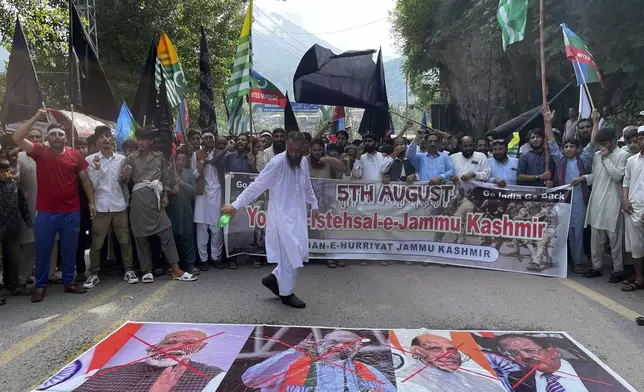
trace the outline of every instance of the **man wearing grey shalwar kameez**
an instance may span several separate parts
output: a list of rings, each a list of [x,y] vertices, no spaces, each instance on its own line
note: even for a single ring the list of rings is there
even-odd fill
[[[153,282],[151,251],[148,237],[154,235],[159,238],[162,250],[173,271],[173,279],[184,281],[195,281],[197,277],[187,272],[183,272],[178,266],[179,258],[172,232],[170,220],[166,213],[165,208],[168,204],[168,192],[172,187],[170,171],[166,164],[163,153],[151,150],[154,133],[150,128],[138,129],[136,133],[138,151],[127,157],[121,175],[124,182],[131,180],[134,184],[131,196],[130,207],[130,220],[140,266],[143,273],[142,282],[147,283]]]

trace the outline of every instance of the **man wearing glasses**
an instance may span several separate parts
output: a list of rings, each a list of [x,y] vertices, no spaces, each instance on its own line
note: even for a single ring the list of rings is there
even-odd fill
[[[487,371],[480,367],[465,354],[458,350],[457,346],[448,338],[432,333],[422,333],[412,339],[410,348],[407,353],[403,367],[396,371],[397,387],[399,392],[422,392],[432,391],[440,392],[489,391],[505,391],[503,384]]]
[[[562,353],[553,344],[552,339],[546,339],[527,335],[513,334],[499,336],[499,346],[502,353],[523,367],[522,371],[509,373],[509,384],[516,385],[520,380],[524,380],[513,389],[517,392],[548,392],[555,391],[559,392],[574,391],[627,391],[622,385],[602,368],[594,362],[589,360],[584,361],[577,359],[562,359]]]
[[[62,253],[62,275],[65,293],[81,294],[87,292],[75,282],[76,252],[80,222],[80,201],[77,180],[80,179],[89,202],[90,216],[94,217],[96,213],[93,189],[86,170],[89,165],[82,154],[66,146],[66,133],[60,124],[51,124],[47,129],[47,139],[49,147],[24,139],[35,122],[47,116],[46,109],[40,109],[32,118],[21,126],[13,136],[14,140],[36,163],[38,189],[36,206],[37,212],[34,222],[34,230],[36,249],[36,262],[35,287],[30,301],[37,302],[43,301],[48,281],[51,251],[57,234],[59,234]]]

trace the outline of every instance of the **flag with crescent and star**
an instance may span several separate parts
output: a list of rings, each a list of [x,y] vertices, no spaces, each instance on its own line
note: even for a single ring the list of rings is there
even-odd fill
[[[284,108],[287,101],[284,95],[277,86],[261,75],[256,71],[252,69],[251,88],[251,92],[250,96],[251,102],[277,106]]]

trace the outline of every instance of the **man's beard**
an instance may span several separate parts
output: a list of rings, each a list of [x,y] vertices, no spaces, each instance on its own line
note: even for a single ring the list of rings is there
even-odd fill
[[[463,157],[468,158],[472,157],[474,153],[474,151],[472,150],[470,151],[462,151],[462,153]]]
[[[274,151],[276,155],[285,151],[286,149],[286,143],[282,141],[274,141],[272,145]]]
[[[299,156],[295,157],[291,157],[291,156],[287,154],[286,156],[290,167],[292,168],[296,168],[299,167],[301,162],[303,158],[303,155],[300,154]]]
[[[376,150],[376,146],[374,145],[369,144],[365,144],[363,149],[364,153],[372,153]]]
[[[502,162],[506,160],[507,158],[507,154],[501,155],[494,154],[493,156],[496,161]]]

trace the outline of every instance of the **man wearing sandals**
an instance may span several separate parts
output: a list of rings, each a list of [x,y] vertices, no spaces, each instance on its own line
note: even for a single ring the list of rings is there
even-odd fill
[[[625,239],[626,251],[632,253],[635,270],[635,280],[624,285],[621,290],[629,292],[644,289],[644,195],[644,126],[639,126],[637,135],[640,148],[640,152],[634,155],[627,160],[623,185],[622,202],[622,210],[625,215]]]
[[[308,245],[307,204],[317,212],[318,203],[311,185],[308,162],[303,156],[303,150],[305,139],[301,132],[296,131],[289,133],[286,152],[276,155],[260,173],[256,179],[242,192],[232,204],[225,205],[222,209],[222,214],[227,214],[232,218],[239,209],[245,207],[267,190],[270,192],[269,197],[268,216],[266,234],[266,251],[268,262],[278,264],[271,274],[262,280],[262,284],[282,299],[283,304],[297,308],[305,308],[305,303],[295,296],[296,272],[309,258]]]
[[[35,287],[31,299],[32,303],[44,300],[49,274],[51,252],[57,234],[59,234],[62,253],[62,262],[64,290],[67,293],[81,294],[87,292],[74,282],[76,265],[76,252],[80,222],[80,200],[77,182],[79,177],[89,202],[90,215],[92,219],[96,213],[93,189],[86,170],[88,164],[83,155],[73,149],[66,147],[66,133],[60,124],[50,124],[47,130],[48,147],[25,139],[33,124],[41,118],[45,119],[47,115],[46,109],[40,109],[33,117],[22,125],[13,136],[14,142],[36,161],[38,190],[36,207],[37,211],[34,221],[34,228],[36,251],[36,262]]]
[[[170,171],[167,166],[163,153],[151,149],[155,132],[150,127],[137,129],[135,133],[137,141],[138,151],[128,156],[121,172],[121,182],[127,182],[131,180],[134,184],[130,204],[130,220],[139,262],[143,273],[142,283],[153,283],[151,250],[148,237],[154,235],[159,238],[162,250],[172,269],[173,279],[183,281],[194,281],[198,278],[194,275],[183,271],[178,267],[179,258],[171,228],[171,223],[164,208],[168,205],[168,191],[172,188]]]

